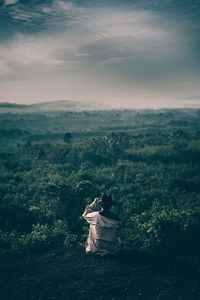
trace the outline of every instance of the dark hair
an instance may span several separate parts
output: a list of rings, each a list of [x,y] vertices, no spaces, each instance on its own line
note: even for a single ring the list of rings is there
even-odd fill
[[[110,209],[114,203],[112,199],[111,195],[108,195],[104,193],[101,197],[101,207],[104,209]]]

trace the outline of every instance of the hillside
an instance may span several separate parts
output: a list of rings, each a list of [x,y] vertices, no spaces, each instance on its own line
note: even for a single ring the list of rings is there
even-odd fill
[[[0,113],[14,113],[41,112],[50,112],[69,111],[79,112],[82,111],[87,111],[104,110],[109,109],[109,106],[106,106],[101,104],[97,104],[90,102],[80,102],[72,101],[63,100],[59,101],[52,101],[37,103],[32,104],[28,105],[21,104],[11,103],[6,102],[0,103]]]
[[[24,259],[23,263],[6,261],[3,268],[1,263],[1,278],[0,282],[1,294],[1,299],[26,300],[30,299],[35,300],[55,299],[60,300],[90,299],[109,300],[123,299],[138,300],[200,300],[200,265],[188,258],[170,259],[155,257],[135,251],[124,250],[119,254],[112,257],[106,257],[102,258],[86,255],[83,250],[78,249],[71,251],[61,250],[52,251],[39,255]],[[4,274],[2,279],[2,273]]]
[[[140,300],[200,300],[200,186],[200,110],[120,111],[113,111],[38,113],[0,113],[0,137],[1,143],[0,170],[0,300],[44,300],[93,299],[108,300],[115,299]],[[121,219],[121,235],[125,249],[118,256],[101,258],[86,256],[82,246],[85,242],[88,231],[88,225],[81,217],[84,207],[103,192],[111,194],[115,202],[113,210]],[[65,133],[72,136],[69,140],[63,139]]]

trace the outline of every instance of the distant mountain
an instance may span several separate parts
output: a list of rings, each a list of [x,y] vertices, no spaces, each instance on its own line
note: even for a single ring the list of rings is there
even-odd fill
[[[104,105],[90,102],[82,102],[68,101],[64,100],[62,101],[43,102],[34,104],[31,105],[32,109],[36,108],[35,109],[43,111],[82,111],[107,109],[110,108]]]
[[[7,102],[3,102],[1,103],[0,104],[0,109],[3,108],[12,108],[10,109],[15,108],[26,108],[30,106],[28,105],[23,104],[11,103]]]
[[[54,101],[37,103],[28,105],[22,104],[10,103],[6,102],[0,103],[0,113],[4,113],[7,112],[11,113],[36,112],[55,112],[70,111],[74,112],[89,111],[102,110],[106,110],[111,109],[111,107],[101,104],[89,102],[79,102],[63,100],[61,101]]]

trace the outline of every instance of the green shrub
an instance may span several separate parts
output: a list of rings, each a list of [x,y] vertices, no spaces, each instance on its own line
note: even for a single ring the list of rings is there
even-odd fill
[[[160,211],[152,212],[144,212],[138,215],[131,217],[129,222],[128,231],[126,228],[125,234],[127,241],[130,245],[153,251],[158,251],[164,254],[187,255],[199,255],[200,251],[200,238],[199,234],[200,230],[200,210],[194,209],[182,210],[165,208]]]
[[[3,255],[7,253],[13,254],[28,253],[38,253],[46,250],[65,246],[64,247],[68,249],[73,246],[76,241],[76,236],[70,233],[67,225],[65,221],[61,220],[56,220],[52,225],[44,224],[39,224],[33,225],[32,231],[29,233],[20,235],[15,231],[9,233],[5,233],[0,230],[0,255]]]
[[[47,249],[60,247],[64,245],[64,246],[68,248],[72,246],[75,242],[76,240],[76,236],[71,234],[65,221],[61,220],[57,220],[53,223],[54,224],[50,226],[47,224],[41,224],[33,225],[33,228],[31,233],[30,234],[22,235],[20,239],[21,245],[24,250],[25,251],[36,252],[40,252]]]

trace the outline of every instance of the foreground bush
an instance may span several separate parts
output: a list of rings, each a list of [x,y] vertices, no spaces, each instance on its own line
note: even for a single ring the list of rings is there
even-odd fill
[[[38,253],[47,250],[63,246],[68,249],[75,244],[76,240],[76,236],[70,233],[67,225],[65,221],[61,220],[56,220],[52,225],[44,224],[39,224],[33,225],[32,231],[29,233],[20,235],[17,231],[13,231],[10,233],[6,233],[0,230],[0,248],[1,250],[0,255],[8,254],[18,254],[25,253],[29,254],[34,253]]]
[[[127,244],[144,249],[159,252],[163,254],[176,255],[200,255],[200,210],[198,209],[182,210],[165,208],[160,211],[152,212],[144,212],[138,215],[131,217],[129,222],[130,229],[124,232],[127,237]]]

